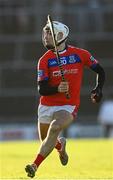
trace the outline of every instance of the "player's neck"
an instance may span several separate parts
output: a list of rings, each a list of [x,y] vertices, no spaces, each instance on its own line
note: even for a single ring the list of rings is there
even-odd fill
[[[64,51],[66,49],[66,45],[67,44],[63,43],[58,46],[57,47],[58,51]]]

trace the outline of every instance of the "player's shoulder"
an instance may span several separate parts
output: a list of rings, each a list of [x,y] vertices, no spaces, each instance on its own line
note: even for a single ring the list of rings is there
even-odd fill
[[[39,59],[39,62],[43,62],[42,61],[44,62],[47,61],[48,58],[52,55],[52,51],[50,50],[46,51]]]
[[[72,51],[85,54],[89,54],[89,51],[85,49],[71,45],[68,45],[68,48]]]

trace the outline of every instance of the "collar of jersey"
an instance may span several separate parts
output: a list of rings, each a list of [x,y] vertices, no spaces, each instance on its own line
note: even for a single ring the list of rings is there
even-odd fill
[[[61,54],[65,53],[68,47],[66,44],[65,50],[64,48],[62,51],[58,51],[59,54]]]
[[[59,51],[59,54],[62,54],[66,52],[66,48],[65,50]]]

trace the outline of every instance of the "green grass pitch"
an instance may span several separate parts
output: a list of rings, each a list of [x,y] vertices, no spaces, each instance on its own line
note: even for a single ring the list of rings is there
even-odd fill
[[[60,163],[57,151],[55,150],[51,153],[49,157],[44,161],[37,171],[35,179],[39,180],[43,179],[47,180],[56,179],[74,180],[81,179],[94,179],[113,179],[113,139],[82,139],[74,140],[68,139],[67,142],[67,149],[69,156],[69,162],[67,166],[63,167]],[[40,144],[36,141],[17,141],[13,142],[0,142],[0,179],[29,179],[26,175],[24,169],[26,165],[27,164],[31,163],[34,159]]]

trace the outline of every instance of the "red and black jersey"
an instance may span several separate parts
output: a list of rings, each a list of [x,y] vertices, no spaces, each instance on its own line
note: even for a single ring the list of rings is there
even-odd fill
[[[90,67],[97,66],[95,65],[99,62],[86,50],[82,49],[71,46],[67,46],[67,47],[64,51],[60,52],[60,58],[64,73],[65,78],[69,83],[69,89],[70,99],[66,99],[65,94],[66,93],[57,93],[53,95],[45,96],[41,96],[40,101],[40,102],[42,105],[53,106],[58,105],[56,106],[66,105],[66,104],[70,105],[74,105],[79,106],[80,102],[80,92],[83,74],[83,71],[85,66]],[[62,80],[60,71],[57,60],[56,55],[53,51],[49,50],[39,59],[39,60],[37,68],[38,74],[38,81],[47,80],[48,80],[50,86],[58,86],[61,81]]]

